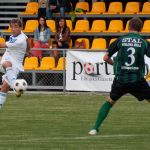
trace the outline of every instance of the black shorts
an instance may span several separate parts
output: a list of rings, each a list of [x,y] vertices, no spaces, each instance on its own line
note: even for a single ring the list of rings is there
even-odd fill
[[[115,79],[114,79],[111,90],[110,94],[110,98],[114,101],[118,100],[120,97],[127,93],[129,93],[134,96],[140,101],[144,100],[145,99],[149,100],[150,98],[150,88],[148,84],[145,79],[142,79],[142,80],[138,82],[132,83],[123,84],[118,81]]]

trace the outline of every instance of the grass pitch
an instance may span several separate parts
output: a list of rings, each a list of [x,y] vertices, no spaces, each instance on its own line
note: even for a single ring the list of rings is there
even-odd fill
[[[150,105],[146,102],[138,102],[135,98],[128,96],[123,97],[112,109],[108,117],[103,124],[101,128],[98,136],[90,136],[87,134],[89,130],[92,126],[95,120],[99,108],[105,100],[107,96],[93,95],[37,95],[31,94],[33,95],[24,95],[20,98],[16,98],[14,95],[9,95],[6,103],[2,110],[0,110],[0,150],[150,150]]]

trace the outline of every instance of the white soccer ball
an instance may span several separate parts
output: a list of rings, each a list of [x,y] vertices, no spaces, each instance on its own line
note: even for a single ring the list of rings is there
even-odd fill
[[[28,84],[27,83],[24,79],[17,79],[14,84],[14,90],[17,92],[24,92],[27,88]]]
[[[90,75],[94,73],[94,67],[92,63],[84,63],[84,69],[86,74]]]

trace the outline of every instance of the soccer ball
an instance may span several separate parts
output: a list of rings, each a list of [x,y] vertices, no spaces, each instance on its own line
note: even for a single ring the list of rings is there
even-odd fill
[[[89,75],[94,73],[94,67],[92,63],[84,63],[84,67],[85,73]]]
[[[22,93],[26,90],[28,85],[27,86],[27,82],[23,79],[17,79],[14,84],[14,90],[17,92],[22,92]]]

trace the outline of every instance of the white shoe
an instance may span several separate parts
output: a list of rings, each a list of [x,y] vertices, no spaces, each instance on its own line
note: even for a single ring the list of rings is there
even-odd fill
[[[88,134],[91,135],[97,135],[97,133],[98,133],[96,129],[91,129],[93,130],[90,130]]]
[[[16,91],[15,95],[16,97],[20,97],[23,93],[23,91]]]

